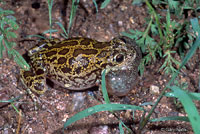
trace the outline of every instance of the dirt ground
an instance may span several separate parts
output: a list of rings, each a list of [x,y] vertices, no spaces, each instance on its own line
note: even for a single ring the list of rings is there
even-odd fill
[[[22,116],[20,117],[11,104],[0,103],[0,134],[15,134],[19,126],[20,134],[60,134],[65,121],[76,113],[94,105],[100,104],[102,101],[101,93],[96,89],[92,90],[96,99],[89,95],[90,91],[78,92],[69,91],[58,87],[55,89],[50,86],[48,91],[43,95],[39,96],[41,104],[36,111],[32,99],[27,94],[19,80],[19,68],[12,60],[5,58],[0,61],[0,100],[6,100],[20,96],[21,98],[14,104],[18,110],[21,110]],[[81,36],[88,37],[101,41],[108,41],[114,37],[118,36],[122,32],[131,29],[145,30],[145,19],[149,15],[145,12],[147,11],[144,5],[134,6],[131,4],[132,0],[112,0],[110,4],[104,9],[102,9],[97,13],[92,0],[81,0],[70,34],[71,37]],[[18,37],[16,40],[17,44],[16,49],[22,54],[26,53],[28,49],[35,45],[35,41],[25,39],[29,35],[40,34],[49,28],[47,3],[46,0],[8,0],[5,5],[0,8],[15,10],[15,16],[20,27],[17,33]],[[139,81],[136,87],[125,97],[120,97],[112,96],[110,101],[114,103],[140,105],[145,102],[155,102],[162,90],[169,77],[158,71],[163,62],[160,59],[159,61],[146,67],[144,75],[139,77]],[[100,112],[79,121],[70,126],[64,133],[68,134],[119,134],[118,121],[110,112]],[[173,121],[163,122],[149,123],[143,131],[144,134],[175,134],[179,133],[192,134],[192,129],[189,123]],[[180,77],[179,81],[184,82],[188,82],[189,91],[197,92],[198,86],[199,67],[200,52],[199,49],[184,71],[184,75]],[[159,104],[152,116],[152,118],[171,116],[184,116],[185,114],[182,108],[175,105],[174,100],[175,99],[164,97]],[[64,26],[68,26],[71,5],[71,1],[65,0],[54,0],[53,11],[53,22],[61,22]],[[120,111],[115,113],[128,125],[134,132],[137,128],[142,115],[139,111],[135,113],[135,119],[133,120],[131,111]],[[52,35],[57,38],[61,38],[59,34],[57,33]],[[145,109],[150,110],[152,106],[146,106]],[[60,28],[56,25],[54,25],[55,30]],[[98,4],[100,5],[101,1],[99,0]],[[36,38],[31,39],[36,40]],[[21,122],[19,122],[21,117]]]

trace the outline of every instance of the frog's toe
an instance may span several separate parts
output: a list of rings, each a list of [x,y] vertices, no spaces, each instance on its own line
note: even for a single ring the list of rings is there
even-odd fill
[[[32,91],[38,94],[44,94],[44,93],[47,89],[46,82],[47,81],[43,79],[41,80],[33,81],[31,88]]]

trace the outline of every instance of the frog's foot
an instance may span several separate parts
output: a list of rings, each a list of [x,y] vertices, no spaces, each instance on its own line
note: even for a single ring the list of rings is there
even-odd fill
[[[37,111],[39,106],[41,105],[41,102],[39,97],[34,94],[33,93],[28,87],[27,92],[29,96],[30,96],[33,101],[34,105],[34,109]]]
[[[30,90],[28,92],[31,96],[34,101],[33,93],[31,92],[34,92],[38,94],[43,94],[47,89],[46,82],[46,78],[44,73],[36,74],[33,73],[33,71],[26,71],[21,69],[20,71],[21,79],[21,80],[23,84],[26,88],[26,89]]]

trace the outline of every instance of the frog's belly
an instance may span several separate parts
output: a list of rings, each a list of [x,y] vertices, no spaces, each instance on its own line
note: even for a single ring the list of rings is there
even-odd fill
[[[48,78],[55,84],[68,89],[71,90],[83,90],[99,85],[100,81],[97,78],[97,77],[94,79],[90,79],[95,77],[90,77],[92,78],[88,77],[87,79],[85,79],[82,77],[78,78],[76,77],[72,77],[72,76],[69,78],[70,77],[66,78],[62,78],[58,76],[56,77],[59,79],[55,79],[55,76],[53,79],[53,76],[47,76],[47,78]]]

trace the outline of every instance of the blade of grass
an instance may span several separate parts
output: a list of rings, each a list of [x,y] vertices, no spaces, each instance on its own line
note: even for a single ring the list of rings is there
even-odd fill
[[[192,101],[192,100],[188,94],[184,91],[178,87],[177,86],[173,86],[169,88],[172,90],[173,90],[173,91],[178,98],[182,104],[187,114],[193,129],[196,134],[200,132],[200,128],[199,126],[200,120],[200,116],[197,109],[195,105]]]
[[[198,93],[188,92],[188,94],[192,100],[200,100],[200,93]],[[176,97],[177,98],[176,94],[173,92],[168,92],[170,93],[165,93],[165,96],[168,97]]]
[[[122,122],[119,122],[119,126],[120,134],[124,134],[124,131],[122,126]]]
[[[58,32],[58,30],[54,29],[50,29],[43,32],[43,34],[51,33],[50,34],[50,35],[54,32]],[[50,37],[50,39],[51,39],[51,38]]]
[[[110,2],[112,0],[105,0],[101,5],[100,9],[102,9],[106,7]]]
[[[152,119],[149,121],[152,122],[164,121],[168,121],[172,120],[179,121],[177,120],[181,121],[184,121],[189,122],[189,121],[188,117],[180,116],[173,116],[169,117],[164,117]]]
[[[94,6],[95,4],[96,11],[98,14],[98,6],[96,2],[96,0],[93,0]]]
[[[53,0],[49,0],[47,1],[48,3],[48,9],[49,17],[49,21],[50,31],[52,29],[52,12]],[[51,40],[51,35],[52,33],[50,32],[50,38]]]
[[[9,100],[0,100],[0,102],[7,103],[11,103],[16,101],[20,99],[23,95],[21,95],[17,97]]]
[[[132,105],[122,104],[100,104],[102,105],[97,105],[84,110],[78,113],[69,119],[65,122],[64,126],[63,130],[64,129],[70,125],[78,120],[79,120],[95,113],[102,111],[107,111],[122,110],[129,110],[127,109],[135,110],[139,110],[143,111],[145,110],[141,107]]]
[[[72,6],[71,10],[69,23],[68,28],[68,36],[69,34],[71,29],[72,23],[76,14],[77,8],[80,0],[75,1],[77,0],[72,0]]]
[[[0,59],[3,58],[3,51],[5,51],[5,48],[3,44],[3,35],[1,35],[0,38]]]
[[[19,53],[20,52],[18,52],[14,49],[13,48],[12,52],[14,59],[14,60],[22,69],[26,70],[30,70],[30,66],[29,65],[25,60]]]
[[[39,35],[29,35],[25,38],[28,38],[37,37],[43,39],[48,39],[46,37]]]
[[[110,102],[108,94],[106,89],[106,85],[105,76],[106,70],[104,69],[102,73],[102,80],[101,84],[103,97],[107,105],[108,104],[110,103]]]
[[[61,34],[62,36],[67,39],[68,38],[68,35],[63,25],[60,22],[56,22],[56,23],[63,30],[64,34]],[[65,34],[65,35],[64,35]]]

